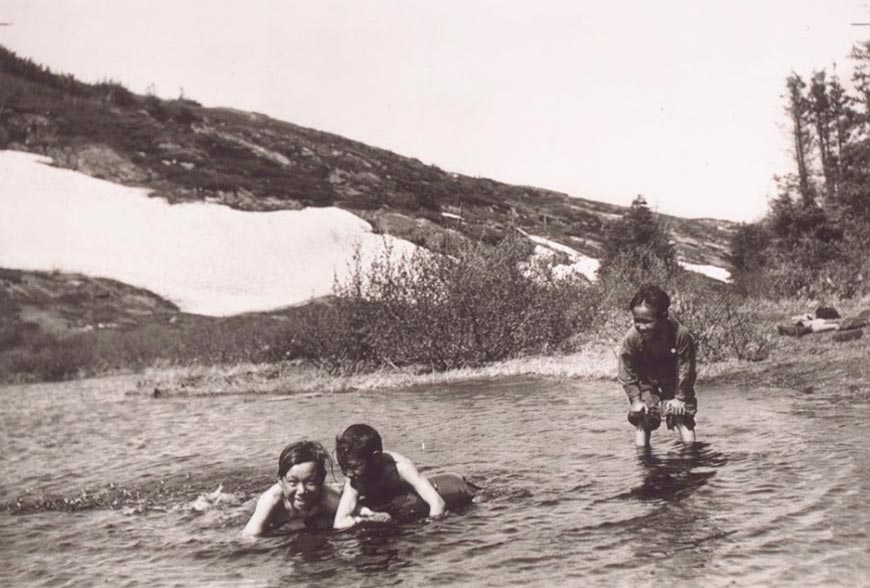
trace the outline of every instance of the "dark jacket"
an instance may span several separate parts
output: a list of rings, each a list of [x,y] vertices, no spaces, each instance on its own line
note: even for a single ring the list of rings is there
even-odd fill
[[[632,402],[640,397],[643,390],[658,390],[663,399],[675,398],[687,402],[694,402],[695,398],[694,386],[696,378],[695,347],[693,339],[689,331],[674,319],[668,318],[666,336],[663,340],[645,341],[634,326],[627,331],[620,345],[618,373],[618,379]]]

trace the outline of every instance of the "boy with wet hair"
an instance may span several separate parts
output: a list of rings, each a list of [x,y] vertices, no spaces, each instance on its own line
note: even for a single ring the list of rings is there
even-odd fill
[[[660,288],[650,283],[642,286],[630,301],[629,307],[634,323],[624,336],[619,350],[618,379],[627,394],[630,406],[627,420],[636,427],[636,444],[641,447],[649,446],[651,432],[660,426],[663,414],[669,429],[676,428],[685,444],[692,444],[695,440],[695,416],[697,408],[694,386],[696,378],[695,349],[693,338],[687,329],[668,315],[670,296]]]
[[[372,427],[365,424],[354,424],[347,428],[336,440],[336,458],[346,479],[334,520],[333,528],[345,530],[363,521],[384,522],[391,519],[390,512],[383,512],[393,500],[410,492],[416,493],[429,506],[429,516],[435,518],[444,514],[446,506],[445,501],[430,481],[420,474],[416,467],[408,458],[391,451],[384,451],[380,434]]]
[[[325,483],[327,465],[331,465],[331,459],[328,453],[319,442],[302,440],[288,444],[281,453],[278,462],[277,481],[259,498],[254,512],[242,532],[243,537],[253,538],[264,534],[275,528],[292,521],[299,520],[306,526],[320,528],[329,525],[338,506],[340,494],[337,488]]]

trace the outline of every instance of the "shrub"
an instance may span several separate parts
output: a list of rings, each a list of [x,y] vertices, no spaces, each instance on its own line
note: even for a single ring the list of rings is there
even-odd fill
[[[637,250],[612,257],[607,272],[599,272],[599,279],[594,287],[597,297],[597,304],[603,308],[625,308],[634,294],[643,283],[655,283],[668,292],[673,290],[678,281],[686,272],[674,264],[659,258],[655,253],[643,248]]]
[[[731,288],[724,286],[713,286],[691,276],[679,282],[672,296],[671,314],[690,330],[695,340],[697,358],[701,361],[720,361],[733,358],[743,360],[761,358],[766,351],[768,343],[763,333],[758,314],[753,309],[750,301],[737,295]]]
[[[647,270],[664,268],[671,272],[677,271],[676,253],[667,228],[650,209],[642,196],[637,196],[630,206],[621,217],[607,224],[605,228],[602,246],[603,252],[598,274],[602,278],[613,271],[623,271],[626,267]]]
[[[112,105],[120,107],[129,107],[136,104],[135,96],[125,87],[121,83],[111,80],[94,85],[94,92],[99,96],[100,94],[106,102]]]
[[[169,116],[162,100],[153,94],[147,94],[144,100],[144,106],[146,111],[155,119],[159,121],[165,121]]]
[[[382,366],[425,365],[432,371],[475,366],[528,353],[550,353],[564,348],[569,338],[591,321],[586,290],[578,280],[556,280],[547,261],[528,261],[532,246],[523,236],[511,234],[494,247],[467,241],[447,244],[448,255],[419,251],[407,258],[394,255],[389,249],[367,266],[357,253],[348,279],[335,284],[335,296],[329,303],[311,306],[301,321],[296,343],[299,351],[334,372],[366,370]]]
[[[182,104],[179,104],[180,100],[172,107],[172,119],[177,123],[183,125],[189,125],[200,120],[200,118],[188,107]]]
[[[4,380],[16,375],[35,376],[40,380],[49,381],[58,381],[78,376],[89,371],[94,361],[93,349],[74,336],[62,339],[58,339],[43,333],[32,346],[14,349],[0,356],[0,371],[8,374]]]
[[[729,359],[759,359],[766,352],[768,344],[758,315],[751,300],[740,295],[731,286],[718,284],[686,271],[668,276],[660,281],[649,280],[661,287],[670,294],[672,300],[670,314],[690,330],[696,343],[696,355],[699,362],[719,361]],[[619,274],[611,276],[609,284],[596,284],[597,304],[596,319],[593,327],[597,337],[602,338],[616,344],[631,325],[628,304],[639,286],[631,283],[640,276],[630,275],[622,282],[618,282]]]

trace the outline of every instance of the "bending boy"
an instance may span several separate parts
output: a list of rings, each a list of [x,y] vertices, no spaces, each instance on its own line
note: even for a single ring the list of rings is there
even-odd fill
[[[649,446],[651,432],[659,427],[663,413],[669,429],[676,427],[684,443],[690,444],[695,441],[695,415],[698,407],[694,389],[696,373],[694,340],[688,330],[668,315],[670,300],[669,295],[656,286],[647,284],[641,287],[629,304],[634,324],[623,337],[619,354],[618,379],[627,394],[630,405],[628,421],[636,427],[636,445]]]

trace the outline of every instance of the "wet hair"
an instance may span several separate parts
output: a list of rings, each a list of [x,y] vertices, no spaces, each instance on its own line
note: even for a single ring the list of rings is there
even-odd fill
[[[377,431],[371,426],[364,424],[352,424],[336,439],[336,455],[339,466],[344,469],[351,461],[366,461],[374,454],[383,451],[382,439]]]
[[[629,306],[629,312],[635,308],[644,305],[648,306],[654,310],[657,316],[662,317],[667,316],[670,303],[670,299],[669,295],[656,285],[650,284],[643,284],[630,301]]]
[[[331,458],[325,448],[318,442],[306,440],[289,443],[281,452],[278,462],[278,479],[283,478],[286,474],[293,466],[301,463],[314,462],[316,465],[316,469],[318,481],[322,483],[325,479],[327,462],[331,464]]]

